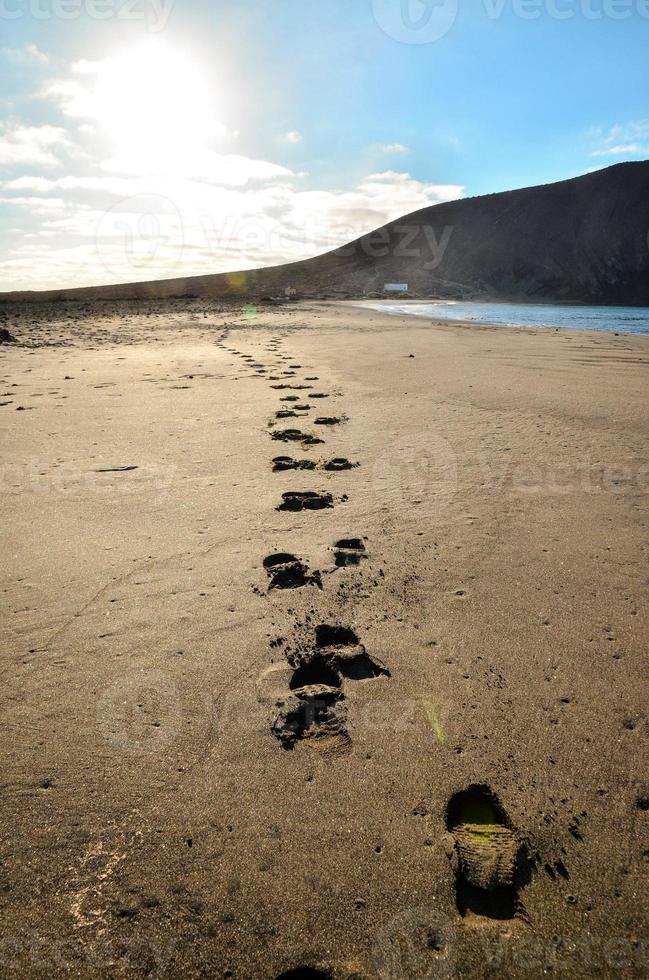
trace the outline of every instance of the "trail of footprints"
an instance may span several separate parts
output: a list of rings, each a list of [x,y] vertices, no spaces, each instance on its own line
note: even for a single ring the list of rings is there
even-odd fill
[[[350,745],[345,688],[347,684],[389,676],[389,671],[369,655],[351,628],[334,624],[317,626],[297,651],[285,655],[291,672],[287,690],[276,695],[270,729],[283,747],[290,751],[300,742],[324,751],[345,751]],[[310,428],[316,426],[333,430],[349,420],[342,414],[314,414],[311,400],[330,399],[330,392],[313,390],[313,383],[320,380],[318,374],[306,373],[303,380],[296,374],[304,369],[300,363],[282,350],[282,338],[273,338],[265,349],[274,361],[271,365],[262,364],[258,358],[225,345],[223,336],[221,346],[238,357],[256,376],[265,377],[271,389],[280,392],[279,405],[268,425],[272,440],[293,444],[303,452],[326,443],[325,438]],[[325,586],[325,577],[342,569],[358,567],[368,556],[364,540],[359,537],[337,539],[332,547],[332,567],[324,571],[311,570],[305,559],[288,551],[269,554],[263,560],[269,591],[311,588],[321,592]],[[278,512],[307,513],[329,510],[348,499],[346,494],[337,495],[328,490],[283,489],[276,508]],[[361,465],[342,456],[312,458],[308,456],[276,455],[270,460],[273,473],[324,472],[330,474],[343,473]],[[280,426],[284,419],[308,421],[309,429]]]
[[[353,629],[336,623],[322,623],[305,631],[295,649],[285,648],[285,669],[277,665],[268,668],[282,677],[287,689],[274,693],[270,728],[280,745],[289,752],[301,743],[327,753],[347,752],[351,746],[346,693],[351,685],[390,678],[390,670],[369,654]],[[519,892],[530,882],[537,858],[513,826],[497,796],[488,785],[472,785],[451,797],[446,810],[448,856],[454,870],[457,910],[462,917],[475,916],[496,922],[517,917],[527,919]],[[228,330],[222,334],[220,346],[241,358],[257,376],[266,378],[272,390],[309,394],[282,394],[274,419],[269,423],[271,439],[292,444],[304,451],[325,444],[325,439],[309,430],[275,427],[286,417],[333,429],[348,420],[345,415],[312,416],[311,400],[330,398],[330,392],[312,390],[318,375],[304,375],[304,384],[296,377],[302,366],[282,350],[282,338],[274,337],[265,349],[276,360],[273,368],[266,367],[253,356],[225,346]],[[359,537],[340,538],[332,545],[332,569],[311,571],[305,559],[288,552],[270,554],[262,560],[270,591],[310,588],[322,593],[326,577],[341,569],[356,568],[369,558],[364,538]],[[344,457],[318,458],[277,455],[270,460],[273,473],[327,472],[342,473],[361,465]],[[277,511],[315,512],[333,508],[336,502],[347,500],[346,494],[336,499],[331,491],[293,490],[283,490]],[[285,644],[282,639],[271,645]]]

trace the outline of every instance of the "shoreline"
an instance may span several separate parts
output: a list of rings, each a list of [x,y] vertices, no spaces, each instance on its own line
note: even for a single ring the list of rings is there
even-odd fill
[[[425,319],[432,315],[406,311],[410,305],[414,308],[421,307],[434,311],[438,306],[459,307],[511,307],[515,309],[524,307],[535,308],[583,311],[610,311],[629,310],[644,311],[646,315],[642,322],[644,329],[636,330],[625,328],[624,323],[617,323],[609,327],[579,326],[581,325],[568,326],[564,323],[532,323],[491,320],[475,320],[459,316],[440,316],[440,320],[461,325],[472,324],[499,327],[551,330],[563,329],[572,331],[576,330],[617,335],[622,334],[630,336],[649,336],[649,307],[617,307],[611,306],[591,307],[586,305],[564,304],[543,304],[500,302],[496,301],[452,300],[434,300],[372,301],[368,300],[365,304],[358,301],[355,305],[391,315],[405,315]],[[395,309],[388,309],[392,305]]]

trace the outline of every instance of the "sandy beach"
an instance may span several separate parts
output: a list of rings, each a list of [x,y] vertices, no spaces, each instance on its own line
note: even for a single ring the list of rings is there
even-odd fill
[[[3,322],[19,342],[0,346],[4,529],[2,658],[1,973],[11,977],[275,978],[290,975],[342,979],[415,977],[646,976],[649,969],[649,786],[647,540],[649,337],[433,323],[338,302],[246,308],[199,301],[15,308]],[[466,793],[493,817],[484,848],[464,806]],[[516,848],[516,872],[509,875],[508,848]]]

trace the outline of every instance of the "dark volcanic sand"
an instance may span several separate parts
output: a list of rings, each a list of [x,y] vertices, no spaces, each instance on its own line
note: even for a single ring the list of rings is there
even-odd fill
[[[649,971],[648,920],[649,803],[647,697],[647,338],[430,324],[338,305],[290,306],[252,314],[207,303],[89,308],[59,321],[54,308],[31,306],[4,321],[19,343],[0,346],[3,443],[3,776],[0,869],[1,973],[11,977],[275,977],[309,966],[296,976],[347,978],[599,976],[642,977]],[[329,396],[296,419],[275,419],[288,393],[269,377],[284,377],[305,406],[311,389]],[[276,510],[286,493],[332,498],[330,507]],[[278,443],[270,434],[290,426],[325,441]],[[279,453],[317,465],[272,471]],[[331,459],[349,460],[351,468],[327,469]],[[345,424],[313,426],[324,414]]]

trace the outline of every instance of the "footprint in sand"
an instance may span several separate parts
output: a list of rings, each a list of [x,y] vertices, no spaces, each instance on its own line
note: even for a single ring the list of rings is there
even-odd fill
[[[367,558],[366,550],[363,541],[359,538],[345,538],[336,542],[334,549],[334,554],[336,567],[341,567],[358,566],[363,559]]]
[[[377,660],[369,655],[353,629],[337,625],[323,624],[317,626],[315,632],[315,645],[319,655],[335,666],[345,678],[358,681],[376,678],[381,676],[390,677],[390,671]]]
[[[282,511],[298,512],[304,510],[318,510],[329,509],[333,507],[333,498],[331,494],[325,493],[318,493],[313,491],[295,492],[290,491],[282,494],[282,503],[275,509]]]
[[[291,457],[285,456],[278,456],[272,459],[274,473],[291,470],[315,470],[317,465],[315,461],[307,460],[296,460]]]
[[[308,566],[295,556],[289,553],[277,553],[264,558],[263,565],[270,579],[269,590],[276,589],[291,589],[300,588],[312,584],[322,588],[321,576],[319,572],[310,573]]]
[[[342,458],[334,458],[328,461],[323,464],[323,469],[332,472],[338,472],[352,469],[359,466],[359,463],[351,463],[348,459],[340,457]]]
[[[486,785],[473,785],[451,797],[446,810],[446,825],[453,842],[449,855],[456,877],[455,883],[457,908],[462,917],[475,916],[499,921],[513,918],[525,913],[518,893],[531,879],[532,864],[525,843],[512,825],[495,793]]]
[[[305,445],[314,445],[321,444],[325,441],[309,433],[304,433],[300,430],[296,429],[285,429],[272,432],[271,436],[274,440],[286,442],[299,442]]]
[[[301,687],[285,697],[279,698],[276,704],[276,712],[271,723],[272,732],[286,750],[292,750],[297,742],[308,740],[319,749],[326,752],[344,752],[349,748],[351,741],[346,729],[347,712],[343,694],[339,687],[326,684],[312,684]]]
[[[319,425],[332,426],[340,424],[347,420],[343,417],[319,417],[314,420],[314,424]]]
[[[369,656],[353,630],[344,626],[321,624],[315,630],[315,645],[306,651],[293,656],[291,662],[294,672],[289,682],[290,694],[278,699],[271,726],[273,733],[286,749],[293,749],[297,741],[310,740],[318,749],[334,752],[347,751],[351,742],[346,726],[347,712],[343,690],[343,680],[363,681],[389,675],[389,671]]]
[[[303,390],[309,390],[313,387],[309,385],[299,385],[283,383],[281,384],[274,384],[269,386],[275,390],[292,390],[296,391]]]

